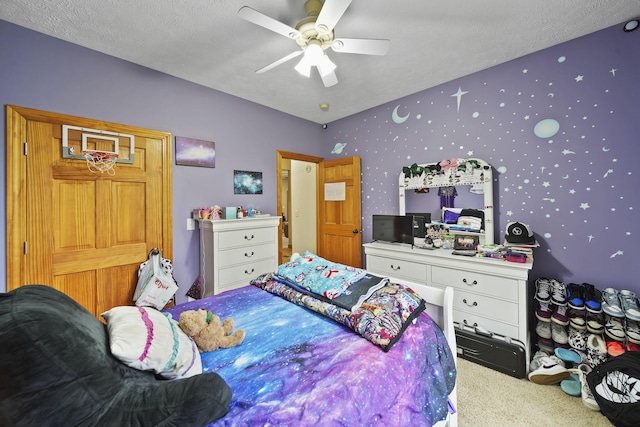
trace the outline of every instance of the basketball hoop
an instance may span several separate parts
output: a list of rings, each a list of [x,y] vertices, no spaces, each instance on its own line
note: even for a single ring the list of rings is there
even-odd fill
[[[86,150],[82,151],[82,156],[86,159],[88,168],[93,174],[98,172],[102,173],[106,172],[110,175],[115,175],[114,167],[117,159],[118,159],[118,153],[113,152],[94,150]]]

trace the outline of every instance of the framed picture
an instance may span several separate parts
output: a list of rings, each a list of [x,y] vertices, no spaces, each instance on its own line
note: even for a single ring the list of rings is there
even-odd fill
[[[456,234],[454,242],[454,250],[476,250],[478,246],[479,242],[479,236],[472,235],[468,235]]]
[[[263,194],[263,189],[262,172],[257,172],[234,170],[234,194]]]
[[[215,168],[215,143],[210,141],[201,140],[176,136],[175,139],[175,153],[176,165],[193,166],[202,167]]]

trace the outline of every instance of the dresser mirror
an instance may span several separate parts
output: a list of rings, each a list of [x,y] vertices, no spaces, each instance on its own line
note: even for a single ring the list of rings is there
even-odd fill
[[[453,158],[436,163],[414,164],[404,167],[399,176],[399,215],[405,215],[409,213],[416,215],[421,213],[430,214],[431,223],[447,222],[451,224],[451,234],[474,234],[479,236],[482,244],[494,244],[493,191],[492,166],[483,160],[475,158],[462,159]],[[459,226],[455,216],[462,209],[480,210],[485,214],[479,231],[475,225],[465,224],[461,221]],[[440,206],[446,206],[454,209],[444,209]]]

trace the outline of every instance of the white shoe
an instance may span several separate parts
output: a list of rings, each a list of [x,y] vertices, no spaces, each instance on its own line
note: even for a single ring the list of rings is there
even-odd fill
[[[602,363],[607,360],[608,356],[606,347],[606,343],[604,339],[601,335],[595,334],[590,334],[587,340],[587,349],[588,365],[592,368]]]
[[[552,337],[552,329],[551,324],[550,322],[538,321],[535,330],[538,336],[542,338],[551,339]]]
[[[539,360],[539,367],[528,374],[528,379],[532,382],[537,384],[546,385],[555,384],[559,383],[570,376],[570,371],[564,367],[562,361],[555,356],[542,356]]]
[[[587,381],[586,377],[592,370],[590,366],[586,364],[579,364],[577,371],[581,385],[581,397],[584,405],[588,408],[595,411],[599,411],[600,408],[592,393]]]
[[[565,326],[560,325],[556,323],[551,323],[551,333],[553,341],[559,344],[568,344],[568,335]]]

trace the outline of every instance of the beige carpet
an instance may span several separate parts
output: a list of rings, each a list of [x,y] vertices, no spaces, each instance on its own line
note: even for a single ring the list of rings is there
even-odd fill
[[[609,427],[613,425],[599,412],[595,412],[585,407],[580,397],[573,397],[564,393],[559,385],[537,385],[525,379],[517,379],[458,357],[458,403],[459,423],[461,427],[531,426],[594,427],[605,426]]]

